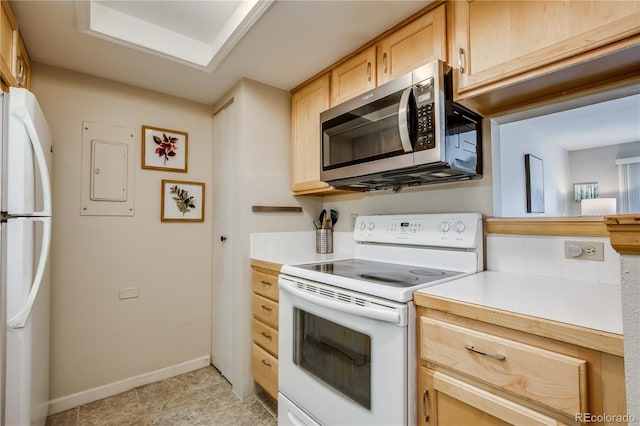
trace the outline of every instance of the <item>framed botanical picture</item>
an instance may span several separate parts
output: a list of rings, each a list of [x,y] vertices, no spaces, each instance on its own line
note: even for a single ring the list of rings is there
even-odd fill
[[[168,171],[183,172],[187,172],[188,148],[188,133],[179,131],[143,125],[142,128],[142,168]]]
[[[544,213],[545,208],[544,195],[544,183],[543,160],[531,154],[525,154],[525,161],[526,184],[527,212],[530,213]]]
[[[161,209],[161,221],[166,222],[204,222],[205,192],[205,184],[200,182],[177,181],[171,180],[162,180]]]

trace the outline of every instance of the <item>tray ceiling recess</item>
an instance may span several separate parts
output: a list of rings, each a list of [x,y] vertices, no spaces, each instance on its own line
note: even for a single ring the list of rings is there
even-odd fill
[[[115,43],[157,55],[206,71],[213,72],[252,26],[269,7],[274,0],[210,1],[117,1],[77,0],[76,5],[78,30],[82,33],[103,39]]]

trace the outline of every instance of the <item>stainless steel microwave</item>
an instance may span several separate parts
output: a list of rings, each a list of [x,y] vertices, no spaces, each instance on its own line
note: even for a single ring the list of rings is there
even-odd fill
[[[482,174],[481,129],[482,117],[452,100],[452,74],[450,66],[440,61],[434,61],[365,93],[321,113],[321,179],[336,187],[356,190],[399,189],[403,187],[480,178]]]

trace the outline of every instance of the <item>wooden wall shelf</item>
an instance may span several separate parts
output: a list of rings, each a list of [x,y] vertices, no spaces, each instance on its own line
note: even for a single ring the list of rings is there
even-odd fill
[[[573,236],[596,237],[608,237],[609,233],[605,224],[603,217],[581,217],[550,217],[528,218],[505,218],[491,217],[486,219],[486,232],[490,234],[536,235],[551,236]]]

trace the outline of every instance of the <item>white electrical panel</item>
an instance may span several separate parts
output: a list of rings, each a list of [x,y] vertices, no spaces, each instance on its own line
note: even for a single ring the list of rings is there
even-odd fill
[[[134,183],[133,179],[135,163],[134,147],[136,134],[134,129],[112,126],[89,122],[83,122],[81,210],[81,215],[95,215],[134,216]]]
[[[128,146],[124,143],[112,142],[97,140],[91,140],[91,173],[90,196],[91,200],[98,201],[118,201],[123,202],[127,200],[127,186],[128,176],[127,172],[128,150]]]

